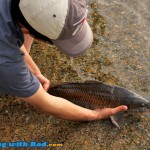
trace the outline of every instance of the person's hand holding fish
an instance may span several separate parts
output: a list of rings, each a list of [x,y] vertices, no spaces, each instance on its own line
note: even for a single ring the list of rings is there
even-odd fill
[[[109,108],[97,109],[93,110],[94,115],[95,113],[93,120],[103,119],[107,118],[111,116],[114,116],[119,113],[125,111],[127,111],[128,108],[126,107],[128,106],[123,105],[113,108]]]
[[[115,124],[119,129],[119,124],[120,118],[123,118],[123,113],[120,112],[122,112],[127,110],[127,109],[144,107],[149,108],[150,104],[150,102],[139,95],[131,91],[121,87],[106,84],[101,82],[91,81],[87,81],[85,82],[65,83],[58,85],[50,87],[48,91],[48,93],[43,89],[42,84],[40,87],[37,93],[29,98],[24,98],[24,100],[33,105],[37,107],[47,113],[57,117],[60,118],[69,120],[80,121],[89,121],[107,118],[108,117],[110,117],[113,124]]]

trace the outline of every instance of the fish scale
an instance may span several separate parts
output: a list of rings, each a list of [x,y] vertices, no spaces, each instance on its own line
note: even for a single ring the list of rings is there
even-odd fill
[[[74,98],[79,105],[80,105],[80,102],[85,103],[83,102],[87,103],[85,104],[90,103],[90,105],[102,107],[103,105],[108,106],[105,103],[108,101],[102,101],[102,99],[105,99],[107,94],[103,92],[102,91],[101,96],[97,90],[96,93],[94,88],[91,89],[91,86],[87,86],[89,87],[87,88],[83,87],[83,85],[82,84],[78,84],[74,86],[73,86],[74,84],[70,86],[63,86],[63,85],[59,87],[59,89],[55,90],[53,94],[56,94],[56,96],[61,96],[59,97],[65,98],[71,101]],[[52,93],[52,88],[50,93],[52,94]],[[108,102],[111,103],[111,102],[112,101]],[[98,98],[99,100],[96,99]],[[90,87],[90,89],[88,88]],[[109,95],[108,97],[110,97]],[[101,97],[101,101],[100,99]],[[73,100],[72,102],[74,102]],[[60,92],[57,92],[58,91]]]
[[[113,85],[109,85],[99,81],[86,81],[84,82],[68,82],[53,86],[49,89],[48,93],[52,95],[64,98],[78,105],[80,105],[84,107],[84,105],[89,107],[92,108],[98,108],[111,107],[115,107],[121,105],[125,105],[129,107],[130,108],[136,108],[145,106],[149,105],[150,102],[137,94],[125,88]]]

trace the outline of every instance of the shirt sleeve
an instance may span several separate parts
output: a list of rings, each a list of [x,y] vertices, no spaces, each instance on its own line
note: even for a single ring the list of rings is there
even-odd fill
[[[24,60],[25,59],[23,59],[16,62],[6,63],[0,65],[0,71],[1,69],[0,76],[0,93],[7,94],[14,96],[21,97],[29,97],[36,93],[39,88],[40,84],[39,80],[31,73],[26,64]]]

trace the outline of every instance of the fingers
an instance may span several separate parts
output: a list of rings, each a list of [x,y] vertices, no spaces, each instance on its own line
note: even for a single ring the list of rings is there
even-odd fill
[[[128,109],[127,106],[122,105],[120,106],[119,106],[115,108],[109,108],[111,109],[110,112],[111,115],[114,115],[120,112],[125,111]]]
[[[50,86],[50,84],[48,83],[46,83],[42,85],[44,90],[47,91],[48,91],[48,90]]]
[[[96,115],[96,119],[102,119],[107,118],[116,114],[120,112],[125,111],[129,108],[126,107],[128,106],[122,105],[120,106],[119,106],[115,108],[110,108],[98,109],[94,110],[97,116]]]
[[[50,86],[50,81],[45,77],[41,74],[40,75],[36,75],[36,76],[42,85],[44,90],[47,91],[48,91],[48,90]]]
[[[45,78],[45,80],[43,80],[43,84],[42,85],[44,90],[47,92],[50,86],[50,81]]]

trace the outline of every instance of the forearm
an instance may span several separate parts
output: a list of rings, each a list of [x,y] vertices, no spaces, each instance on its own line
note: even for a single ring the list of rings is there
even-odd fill
[[[22,52],[23,51],[25,55],[25,61],[28,67],[32,73],[36,75],[41,74],[40,70],[39,69],[29,54],[24,45],[21,47]]]
[[[24,34],[24,45],[27,52],[30,53],[30,50],[34,39],[28,34]]]
[[[91,112],[93,111],[76,105],[70,102],[65,99],[58,97],[51,96],[51,102],[45,103],[45,107],[41,106],[40,105],[39,108],[41,107],[41,111],[42,110],[47,113],[48,113],[56,117],[64,119],[77,121],[84,120],[94,120],[91,118],[94,118],[94,113]]]
[[[47,91],[49,89],[50,81],[42,75],[39,69],[35,63],[32,59],[28,52],[27,51],[24,45],[21,47],[21,49],[25,54],[25,61],[29,69],[38,79],[42,85],[45,91]]]
[[[24,98],[24,100],[43,111],[56,117],[62,118],[63,119],[80,121],[78,120],[94,120],[96,117],[92,110],[87,109],[76,105],[62,98],[57,97],[50,95],[40,88],[42,88],[41,86],[37,93],[29,98]]]

